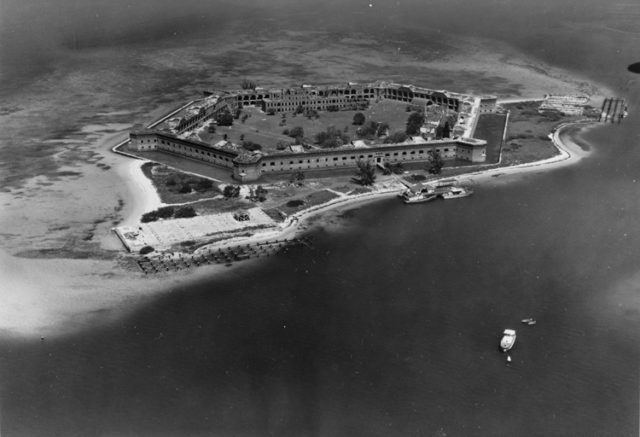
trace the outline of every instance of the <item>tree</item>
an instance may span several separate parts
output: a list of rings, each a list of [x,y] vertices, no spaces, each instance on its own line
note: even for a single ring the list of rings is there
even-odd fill
[[[394,144],[401,143],[407,140],[407,138],[408,138],[406,133],[401,131],[398,131],[388,136],[384,141],[384,143],[389,144]]]
[[[186,194],[191,192],[192,189],[190,185],[188,183],[182,185],[178,192],[182,194]]]
[[[303,172],[299,171],[300,172],[293,173],[290,179],[291,184],[292,183],[295,183],[302,184],[305,178],[305,176]]]
[[[371,161],[359,160],[358,159],[357,164],[356,178],[353,179],[358,183],[365,186],[371,185],[375,182],[376,176],[376,169],[374,164]]]
[[[217,113],[215,118],[216,122],[219,126],[231,126],[233,123],[234,117],[229,110],[224,110]]]
[[[417,135],[420,133],[420,129],[425,121],[425,117],[424,113],[420,112],[412,112],[409,116],[406,125],[406,134],[411,136],[412,135]]]
[[[366,119],[365,115],[361,112],[357,112],[353,117],[353,125],[363,125]]]
[[[362,127],[358,128],[357,132],[358,136],[363,137],[365,137],[371,139],[375,136],[378,130],[378,127],[379,123],[371,120],[370,121],[363,125]]]
[[[451,130],[449,122],[447,122],[449,121],[445,122],[444,127],[443,125],[442,136],[444,138],[450,138]]]
[[[441,155],[439,151],[435,150],[431,150],[428,152],[429,158],[429,165],[428,169],[429,173],[434,174],[440,174],[444,163]]]
[[[319,132],[315,137],[316,142],[320,147],[325,148],[334,148],[339,147],[351,141],[349,136],[333,126],[329,126],[326,131]]]
[[[208,132],[213,134],[214,133],[216,132],[216,126],[213,124],[209,124],[208,128]]]
[[[304,108],[302,104],[299,104],[297,107],[295,112],[296,114],[300,114],[304,113],[305,108]]]
[[[379,137],[386,135],[389,129],[389,124],[385,122],[378,123],[376,135]]]
[[[304,131],[302,127],[298,126],[294,127],[288,131],[287,135],[298,140],[301,140],[304,136]]]
[[[240,187],[236,185],[226,185],[224,189],[223,190],[223,196],[228,199],[232,198],[236,198],[239,197],[240,191]]]
[[[266,199],[266,194],[269,192],[261,185],[259,185],[255,190],[254,194],[256,199],[261,202],[265,201]]]
[[[245,78],[241,84],[242,88],[243,89],[247,90],[248,89],[255,89],[256,87],[255,83]]]

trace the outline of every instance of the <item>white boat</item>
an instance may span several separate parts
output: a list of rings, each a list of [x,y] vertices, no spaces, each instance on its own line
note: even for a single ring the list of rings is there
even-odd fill
[[[441,181],[436,185],[424,184],[420,186],[415,185],[411,186],[407,185],[409,188],[398,196],[403,199],[404,203],[419,203],[431,201],[436,199],[439,197],[445,199],[452,199],[466,197],[474,193],[470,188],[460,186],[456,186],[454,180]]]
[[[414,195],[410,196],[403,197],[403,202],[407,204],[420,203],[427,202],[435,199],[438,197],[436,194],[430,193],[419,193]]]
[[[402,198],[403,202],[407,204],[428,202],[437,198],[439,196],[429,188],[425,188],[419,191],[406,190],[400,197]]]
[[[448,189],[440,194],[442,198],[446,200],[451,199],[460,198],[469,196],[473,194],[473,190],[465,187],[459,186],[453,186]]]
[[[521,322],[524,324],[530,325],[534,325],[538,322],[535,319],[531,318],[526,318],[521,320]]]
[[[500,346],[503,352],[510,350],[513,346],[516,340],[516,331],[511,329],[505,329],[503,335],[503,336],[500,342]]]

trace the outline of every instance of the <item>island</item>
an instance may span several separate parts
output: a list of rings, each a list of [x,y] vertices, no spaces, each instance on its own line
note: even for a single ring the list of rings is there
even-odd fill
[[[385,81],[320,85],[304,84],[287,88],[261,87],[246,79],[238,90],[208,90],[145,127],[137,126],[112,150],[143,162],[141,169],[159,195],[158,202],[141,216],[139,222],[124,224],[113,229],[130,254],[125,264],[146,274],[168,272],[212,263],[225,264],[275,253],[291,244],[309,244],[297,231],[304,230],[303,219],[331,208],[399,194],[409,187],[446,180],[463,183],[473,176],[497,177],[503,173],[535,166],[562,162],[572,157],[559,140],[561,129],[606,120],[606,100],[600,109],[590,105],[587,95],[546,95],[536,99],[500,101],[496,96],[465,94]]]

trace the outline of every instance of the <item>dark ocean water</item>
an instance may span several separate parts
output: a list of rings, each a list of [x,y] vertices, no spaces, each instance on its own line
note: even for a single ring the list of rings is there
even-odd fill
[[[638,146],[630,143],[637,115],[622,124],[591,135],[591,142],[604,136],[613,138],[580,165],[493,187],[482,187],[469,199],[408,207],[392,198],[345,213],[349,231],[333,233],[318,231],[313,248],[295,250],[253,266],[246,266],[224,279],[212,279],[186,289],[178,289],[131,316],[110,326],[59,339],[4,343],[2,352],[3,388],[2,423],[4,435],[451,435],[636,435],[638,423],[638,288],[637,274],[640,249]],[[518,329],[518,340],[509,366],[496,346],[505,327]],[[535,327],[524,327],[518,320],[531,315],[539,321]]]
[[[314,247],[294,250],[189,287],[178,288],[123,319],[73,335],[45,340],[2,340],[0,351],[1,398],[0,431],[5,436],[147,436],[216,435],[335,436],[368,435],[391,436],[529,435],[638,436],[640,288],[640,143],[639,86],[623,69],[626,54],[614,54],[608,41],[578,45],[576,58],[566,61],[570,47],[541,46],[521,35],[518,44],[550,60],[556,59],[610,84],[630,99],[631,115],[623,124],[596,129],[583,139],[595,153],[579,165],[477,188],[475,196],[456,201],[407,206],[392,198],[343,213],[344,231],[315,231]],[[497,348],[503,328],[519,330],[510,366]],[[532,315],[539,321],[535,328],[521,325],[519,320]],[[620,64],[619,72],[611,73],[611,66]],[[593,61],[600,56],[608,65]]]

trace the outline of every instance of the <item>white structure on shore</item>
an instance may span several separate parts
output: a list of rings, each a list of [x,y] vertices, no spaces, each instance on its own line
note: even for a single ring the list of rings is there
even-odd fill
[[[583,114],[585,106],[589,103],[590,99],[588,96],[574,95],[545,95],[545,99],[539,108],[539,112],[550,111],[557,111],[565,115],[574,115],[579,116]]]

